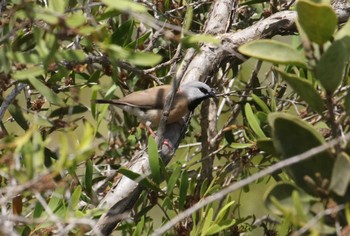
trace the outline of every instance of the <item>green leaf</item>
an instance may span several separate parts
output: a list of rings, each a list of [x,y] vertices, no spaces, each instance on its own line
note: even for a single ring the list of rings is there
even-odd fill
[[[38,79],[34,77],[29,77],[28,79],[29,81],[39,93],[40,93],[51,103],[57,105],[63,106],[65,105],[62,99],[55,93],[50,89],[43,83]]]
[[[178,164],[173,171],[173,172],[170,177],[167,184],[167,194],[168,196],[171,195],[177,181],[178,181],[181,171],[181,166],[182,165]]]
[[[141,66],[152,66],[157,64],[163,59],[160,55],[152,53],[144,52],[131,52],[131,51],[114,44],[109,44],[111,45],[100,45],[109,51],[109,54],[110,58],[116,61],[123,60],[125,60],[133,64]]]
[[[182,43],[185,45],[191,46],[192,44],[205,43],[209,43],[214,45],[218,45],[220,44],[220,40],[217,38],[211,35],[203,34],[197,34],[195,35],[187,36],[182,39]]]
[[[310,1],[304,0],[299,0],[297,3],[296,8],[298,15],[298,20],[304,31],[308,37],[311,41],[321,45],[330,40],[337,27],[337,17],[330,5],[326,4],[320,4],[314,3]]]
[[[189,30],[192,23],[193,17],[193,8],[192,6],[188,6],[186,12],[184,22],[184,27],[183,25],[184,32],[187,32]]]
[[[202,232],[201,236],[203,236],[207,235],[207,232],[210,226],[211,224],[212,226],[213,216],[214,212],[212,207],[207,207],[207,211],[208,211],[205,217],[204,224],[203,222]]]
[[[28,130],[29,128],[28,123],[24,116],[23,115],[21,108],[18,106],[14,106],[16,105],[11,104],[8,109],[11,115],[20,127],[24,130]]]
[[[256,40],[243,45],[239,49],[240,52],[248,56],[278,64],[284,64],[301,66],[306,67],[304,56],[295,49],[288,45],[277,41],[271,40]]]
[[[343,40],[338,40],[333,42],[331,46],[327,49],[320,59],[316,65],[315,70],[315,74],[316,78],[327,92],[332,93],[337,89],[343,79],[343,75],[345,66],[345,62],[349,59],[349,53],[347,53],[347,47]]]
[[[145,52],[133,52],[135,53],[131,53],[129,57],[124,59],[131,63],[136,65],[143,66],[154,66],[161,62],[162,60],[162,56],[158,54],[151,53]]]
[[[141,217],[141,219],[138,223],[136,227],[136,228],[132,234],[132,236],[141,236],[144,228],[145,222],[145,217]]]
[[[256,143],[259,149],[260,149],[268,154],[275,156],[278,156],[277,152],[273,144],[273,143],[272,139],[268,138],[261,138],[257,140]]]
[[[344,99],[344,103],[345,111],[348,116],[350,115],[350,91],[348,91]]]
[[[157,144],[153,137],[150,135],[148,139],[148,151],[149,161],[151,172],[152,179],[153,179],[155,183],[159,185],[161,181],[160,180],[160,167],[158,149]]]
[[[236,149],[243,149],[252,147],[254,144],[252,143],[231,143],[230,146],[231,148]]]
[[[42,205],[41,205],[38,201],[35,205],[33,213],[33,218],[39,218],[41,215],[44,209]]]
[[[144,188],[153,190],[157,192],[161,191],[160,190],[158,186],[157,186],[146,178],[142,178],[142,176],[138,173],[132,171],[123,167],[122,167],[118,169],[118,172],[131,179],[135,181],[138,181],[139,184],[144,187]]]
[[[44,10],[40,10],[35,12],[35,19],[38,20],[42,20],[47,23],[53,25],[54,25],[58,24],[59,20],[59,18],[57,14],[54,14],[54,12],[48,9]]]
[[[103,3],[110,7],[120,11],[130,12],[130,11],[142,13],[146,13],[147,12],[147,8],[140,4],[127,0],[117,0],[119,1],[111,0],[102,0]]]
[[[338,195],[340,196],[344,196],[349,185],[350,181],[350,158],[347,154],[343,152],[337,157],[333,168],[331,181],[330,185],[330,189]]]
[[[86,59],[86,55],[83,50],[74,50],[69,49],[65,50],[59,50],[55,55],[56,59],[59,60],[65,60],[73,62],[80,62]]]
[[[44,73],[44,69],[42,67],[38,66],[34,66],[20,71],[16,71],[13,75],[13,78],[19,80],[25,80],[30,78],[30,77],[34,78],[34,77],[42,75]]]
[[[291,74],[288,74],[280,70],[276,69],[275,69],[281,76],[281,78],[289,84],[293,89],[311,108],[317,112],[317,113],[322,114],[324,110],[324,104],[322,99],[317,91],[312,85],[310,82],[305,79],[303,79]]]
[[[338,40],[348,36],[349,38],[350,36],[350,18],[345,25],[343,25],[341,29],[337,32],[336,33],[334,37],[335,40]]]
[[[64,1],[50,0],[48,1],[49,5],[48,3],[49,9],[50,9],[57,14],[58,13],[64,13],[64,12],[66,5],[69,2]]]
[[[211,225],[207,231],[206,230],[206,235],[211,235],[216,234],[224,230],[229,228],[235,224],[236,222],[236,220],[234,219],[228,219],[221,222],[219,223],[221,224],[215,224]]]
[[[223,207],[222,207],[216,217],[215,222],[217,223],[221,222],[224,218],[225,215],[230,208],[235,202],[234,200],[229,202]]]
[[[251,95],[253,99],[266,114],[269,114],[271,112],[268,106],[267,105],[261,98],[254,94],[251,94]]]
[[[35,38],[33,33],[31,32],[27,32],[27,33],[19,35],[14,39],[12,43],[12,47],[13,51],[19,51],[23,52],[34,48],[35,46]]]
[[[296,117],[289,114],[276,112],[269,115],[269,121],[272,128],[272,139],[276,150],[280,153],[282,158],[285,159],[305,152],[313,148],[321,145],[325,142],[322,136],[310,125],[306,122]],[[305,177],[315,178],[316,174],[324,178],[330,179],[334,161],[332,156],[328,150],[315,155],[307,160],[300,162],[288,167],[289,174],[295,181],[298,186],[310,194],[317,196],[317,192],[305,181]]]
[[[72,115],[86,112],[89,109],[81,105],[75,105],[77,106],[61,107],[52,111],[50,115],[49,114],[49,118],[58,117],[63,117],[65,115]]]
[[[75,189],[73,193],[72,194],[70,201],[70,208],[73,210],[75,210],[77,207],[80,200],[80,197],[82,192],[82,188],[79,184]]]
[[[240,4],[240,5],[244,6],[242,5],[251,5],[261,3],[268,2],[271,0],[248,0]]]
[[[305,210],[307,205],[305,206],[306,205],[302,203],[302,199],[300,197],[299,191],[295,190],[292,193],[292,197],[294,205],[294,208],[296,212],[296,217],[297,215],[298,219],[304,222],[307,222],[308,220],[307,216],[305,214],[306,211]]]
[[[85,178],[85,182],[84,180],[86,192],[89,194],[93,193],[92,192],[92,187],[93,171],[93,162],[90,160],[89,159],[86,163]]]
[[[179,198],[179,210],[182,210],[184,206],[185,200],[186,202],[187,193],[188,185],[189,187],[188,176],[186,169],[182,174],[181,177],[180,187]]]
[[[151,34],[151,32],[148,32],[142,35],[138,38],[135,40],[131,42],[125,47],[130,48],[132,48],[130,49],[136,48],[141,45],[145,43],[146,40],[148,40]]]
[[[273,213],[279,215],[283,214],[283,210],[277,205],[276,206],[275,202],[271,200],[274,199],[278,201],[280,205],[282,205],[285,210],[288,210],[292,212],[295,212],[294,201],[293,203],[292,194],[295,191],[301,191],[294,184],[282,182],[278,182],[270,187],[266,192],[263,197],[264,202],[266,207]],[[309,205],[305,204],[305,208]]]
[[[86,16],[83,15],[82,12],[78,12],[68,16],[65,22],[66,22],[67,26],[73,29],[75,29],[84,24],[85,24],[87,19]]]
[[[131,19],[122,24],[121,26],[114,30],[113,34],[111,36],[111,43],[116,44],[123,46],[127,44],[130,40],[133,33],[134,21],[135,20]]]
[[[249,103],[246,103],[245,108],[245,112],[247,120],[250,126],[254,132],[259,138],[263,138],[266,137],[264,133],[260,127],[260,126],[259,122],[255,116]]]

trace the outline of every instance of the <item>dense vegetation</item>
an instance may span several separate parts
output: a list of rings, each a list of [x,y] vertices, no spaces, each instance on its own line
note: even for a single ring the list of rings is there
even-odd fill
[[[127,199],[128,203],[123,210],[108,220],[118,223],[115,229],[120,235],[143,235],[160,234],[165,231],[170,235],[255,235],[348,235],[350,231],[350,172],[349,125],[350,105],[349,80],[350,36],[350,1],[307,0],[289,1],[250,0],[245,1],[171,0],[150,1],[112,0],[5,0],[0,3],[1,20],[0,27],[0,130],[0,235],[75,235],[109,233],[115,227],[100,223],[103,215],[114,205]],[[162,84],[170,84],[173,78],[187,79],[203,80],[216,90],[221,98],[206,101],[195,111],[179,144],[174,146],[176,152],[169,163],[157,151],[157,145],[135,118],[107,105],[98,105],[93,102],[95,98],[118,98],[135,91]],[[127,194],[109,206],[101,205],[110,189],[118,188],[122,178],[139,182],[137,191],[128,190],[128,184],[121,187]],[[147,157],[150,175],[146,178],[139,178],[143,173],[130,168],[142,155]]]

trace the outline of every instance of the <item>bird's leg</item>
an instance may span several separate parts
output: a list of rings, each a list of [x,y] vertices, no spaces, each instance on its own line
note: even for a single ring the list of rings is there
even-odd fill
[[[151,122],[147,121],[145,124],[145,125],[147,128],[149,132],[152,136],[155,140],[156,139],[156,135],[150,126],[151,124]],[[168,148],[172,150],[173,148],[173,147],[170,143],[168,139],[164,139],[163,142],[164,145],[168,146]]]
[[[148,120],[145,124],[146,127],[149,132],[152,136],[154,138],[156,138],[156,135],[150,126],[151,124],[150,120],[149,122]]]

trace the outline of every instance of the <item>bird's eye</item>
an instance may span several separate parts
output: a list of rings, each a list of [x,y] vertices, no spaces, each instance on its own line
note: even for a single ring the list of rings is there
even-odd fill
[[[208,92],[205,88],[201,87],[199,89],[202,93],[207,94]]]

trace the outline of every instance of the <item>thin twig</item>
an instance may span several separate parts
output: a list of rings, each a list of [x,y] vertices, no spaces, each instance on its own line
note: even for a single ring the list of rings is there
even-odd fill
[[[0,110],[0,120],[3,120],[3,117],[6,111],[10,105],[14,100],[16,97],[27,85],[23,83],[18,83],[11,92],[4,100],[1,105]]]

